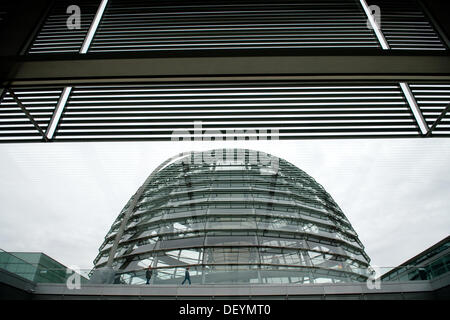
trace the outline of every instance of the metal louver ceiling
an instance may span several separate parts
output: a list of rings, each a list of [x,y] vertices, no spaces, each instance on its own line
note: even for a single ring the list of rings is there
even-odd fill
[[[445,50],[448,40],[418,0],[403,0],[395,3],[383,0],[311,1],[286,1],[281,3],[270,1],[168,1],[79,0],[73,3],[64,0],[55,2],[39,29],[28,53],[42,53],[39,57],[27,55],[4,63],[4,80],[0,89],[0,142],[51,141],[153,140],[190,139],[201,124],[202,138],[217,139],[271,134],[278,139],[449,136],[448,51],[432,52],[427,50]],[[67,5],[80,5],[82,21],[81,30],[66,30]],[[381,9],[381,30],[370,13],[371,5],[379,5]],[[158,53],[130,55],[134,51],[159,51]],[[284,47],[292,50],[265,50]],[[51,53],[62,53],[56,60]],[[409,49],[420,49],[417,54]],[[214,52],[209,49],[227,49]],[[390,49],[408,49],[395,52]]]
[[[366,28],[366,18],[364,13],[355,1],[330,2],[326,1],[288,2],[272,3],[244,1],[233,1],[221,3],[189,2],[178,3],[131,1],[117,1],[111,1],[104,15],[89,52],[134,51],[167,50],[245,49],[272,48],[319,48],[342,47],[380,47],[371,30]]]
[[[201,122],[203,130],[220,130],[225,137],[228,129],[245,130],[279,130],[280,139],[322,136],[371,135],[396,134],[413,135],[417,133],[413,119],[397,85],[358,85],[279,82],[242,83],[206,83],[186,85],[159,85],[104,87],[75,87],[69,100],[58,133],[58,139],[64,140],[77,138],[88,139],[131,138],[157,140],[169,140],[177,136],[181,138],[186,131],[193,131],[194,121]]]
[[[328,83],[319,82],[267,81],[254,82],[232,81],[228,82],[202,82],[187,84],[174,83],[76,86],[72,88],[52,141],[151,140],[174,140],[193,139],[195,134],[200,134],[201,139],[259,138],[276,139],[384,137],[418,137],[422,136],[407,100],[397,82],[355,83],[338,82]],[[42,137],[24,115],[8,91],[0,104],[0,142],[42,141]],[[22,103],[45,131],[61,96],[62,88],[12,88]],[[450,100],[450,84],[411,84],[410,87],[429,128],[444,110]],[[449,116],[444,113],[443,118],[433,131],[433,136],[450,136]]]
[[[282,2],[260,1],[196,1],[188,2],[172,1],[168,2],[135,0],[109,0],[106,4],[106,9],[101,15],[89,52],[183,51],[221,49],[314,48],[381,48],[373,30],[367,27],[367,16],[359,2],[355,0],[337,1],[286,1]],[[415,0],[390,1],[384,0],[367,1],[368,5],[379,5],[381,12],[381,30],[391,49],[424,50],[447,50],[421,5]],[[29,53],[78,53],[90,27],[99,6],[100,0],[87,0],[80,3],[82,10],[82,26],[80,30],[68,30],[66,26],[67,14],[65,10],[72,3],[65,1],[57,1],[29,50]]]
[[[384,0],[370,0],[369,3],[380,7],[381,29],[391,49],[424,50],[447,50],[431,24],[423,9],[417,1],[413,0],[398,0],[394,1]]]

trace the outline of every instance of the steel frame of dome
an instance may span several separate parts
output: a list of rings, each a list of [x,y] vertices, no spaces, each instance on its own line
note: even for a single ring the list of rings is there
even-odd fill
[[[183,153],[169,159],[156,168],[125,206],[109,230],[94,262],[95,268],[113,267],[120,276],[120,282],[132,284],[144,282],[146,266],[150,265],[155,269],[151,282],[157,284],[179,284],[183,280],[185,268],[189,265],[192,282],[197,284],[268,283],[329,283],[363,281],[367,279],[370,260],[350,223],[339,207],[321,185],[303,171],[286,161],[266,153],[243,149],[218,149],[209,151]]]

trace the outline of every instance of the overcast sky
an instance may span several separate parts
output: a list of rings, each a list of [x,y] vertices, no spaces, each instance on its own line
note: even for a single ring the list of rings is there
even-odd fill
[[[145,142],[0,144],[0,248],[7,251],[28,251],[43,252],[67,266],[74,265],[89,269],[108,230],[124,205],[146,178],[161,162],[182,151],[203,150],[225,147],[243,147],[266,152],[285,159],[308,173],[329,192],[351,222],[372,260],[371,264],[381,267],[394,267],[422,251],[450,234],[450,139],[433,139],[353,140],[323,140],[228,142]]]

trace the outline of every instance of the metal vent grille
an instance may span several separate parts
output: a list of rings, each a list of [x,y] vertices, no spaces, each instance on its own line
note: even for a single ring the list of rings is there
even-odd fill
[[[30,120],[8,91],[6,91],[3,98],[0,102],[0,142],[6,142],[11,141],[15,142],[30,141],[42,141],[43,137]],[[44,132],[47,128],[61,94],[63,88],[17,88],[13,89],[14,93],[39,126]]]
[[[245,1],[209,2],[199,1],[187,2],[159,2],[110,0],[89,51],[96,52],[177,50],[242,49],[283,48],[321,48],[344,47],[380,47],[373,31],[367,28],[366,23],[367,18],[359,4],[355,1],[329,2],[331,1],[277,2],[267,3],[263,1]]]
[[[450,111],[443,113],[444,111],[450,103],[450,84],[410,84],[410,88],[423,115],[428,126],[431,127],[441,114],[444,114],[442,118],[435,128],[432,130],[433,136],[450,135]]]
[[[217,130],[216,133],[203,133],[204,138],[212,138],[219,130],[219,137],[247,136],[255,134],[273,133],[279,129],[279,139],[323,138],[330,137],[369,137],[400,136],[405,137],[418,135],[416,123],[397,84],[328,84],[281,82],[235,82],[231,83],[170,84],[129,86],[82,86],[74,87],[59,125],[55,140],[62,141],[85,140],[168,140],[194,133],[194,121],[201,122],[202,130]],[[228,135],[227,130],[245,130],[245,132],[235,132]]]
[[[428,19],[425,15],[420,5],[415,0],[400,0],[396,1],[384,0],[368,0],[369,5],[376,5],[380,7],[381,29],[391,49],[426,50],[447,50]]]
[[[77,53],[79,52],[94,17],[100,0],[90,0],[88,1],[56,1],[51,11],[44,24],[34,40],[29,50],[29,54],[46,53]],[[67,20],[70,15],[65,12],[70,5],[78,5],[81,10],[81,28],[70,30],[67,26]]]

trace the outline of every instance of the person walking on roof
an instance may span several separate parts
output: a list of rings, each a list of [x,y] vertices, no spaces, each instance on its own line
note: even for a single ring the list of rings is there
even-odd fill
[[[152,276],[152,272],[153,274],[151,266],[149,265],[147,270],[146,271],[146,280],[147,280],[146,284],[150,284],[150,280]]]
[[[191,283],[189,271],[189,267],[186,267],[185,276],[184,281],[183,279],[182,286],[187,280],[189,283],[190,286],[191,284]]]

